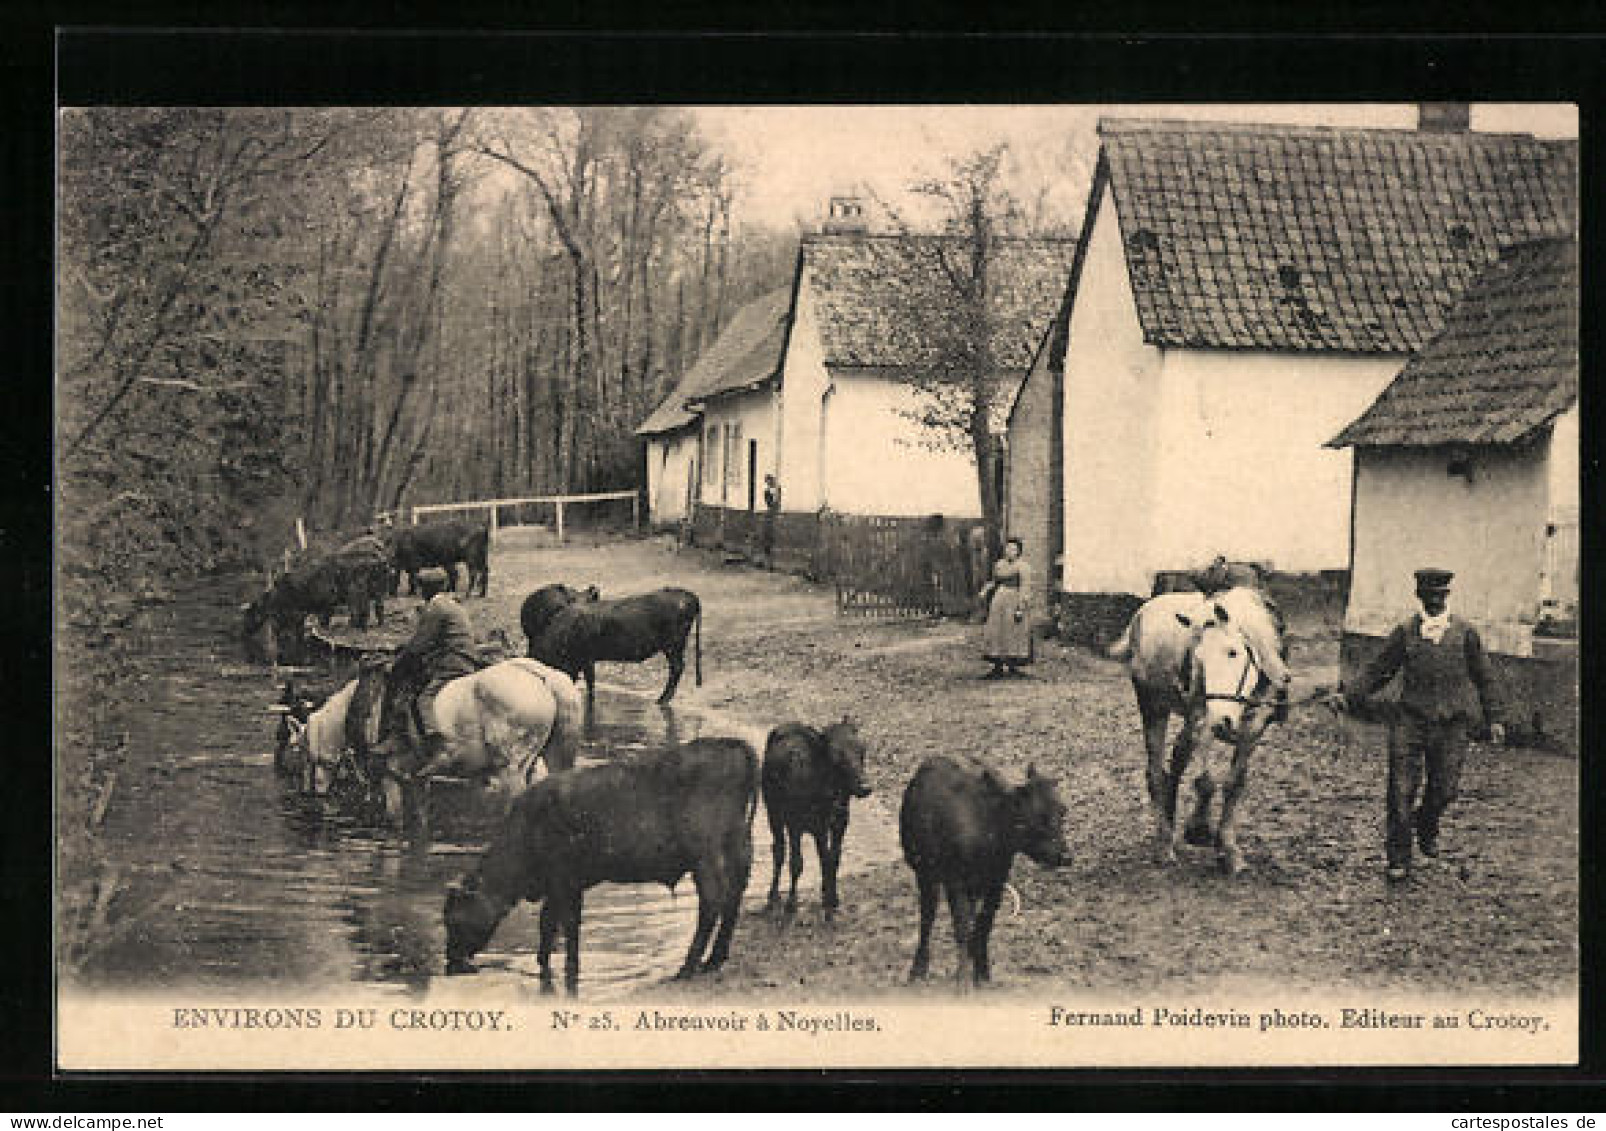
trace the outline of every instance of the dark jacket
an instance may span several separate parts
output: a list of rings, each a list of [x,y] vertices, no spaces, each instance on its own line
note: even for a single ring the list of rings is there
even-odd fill
[[[1383,648],[1347,690],[1362,698],[1375,694],[1398,673],[1402,674],[1401,708],[1420,720],[1442,722],[1460,719],[1491,724],[1502,721],[1502,709],[1497,697],[1495,676],[1475,628],[1454,615],[1437,645],[1421,635],[1422,614],[1416,614],[1393,629]]]
[[[437,594],[423,607],[413,636],[401,646],[398,656],[399,663],[420,665],[424,680],[439,680],[473,673],[479,668],[474,636],[465,613],[456,600],[446,594]]]

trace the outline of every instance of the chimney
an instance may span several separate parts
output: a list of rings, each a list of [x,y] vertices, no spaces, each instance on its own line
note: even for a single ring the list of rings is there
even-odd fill
[[[830,198],[827,215],[821,230],[828,234],[854,234],[865,233],[868,229],[862,200],[856,196],[839,195]]]
[[[1425,102],[1419,104],[1419,116],[1418,127],[1421,132],[1430,133],[1466,133],[1470,127],[1470,102]]]

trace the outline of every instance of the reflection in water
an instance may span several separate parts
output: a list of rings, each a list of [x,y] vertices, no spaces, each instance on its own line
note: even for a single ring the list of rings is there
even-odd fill
[[[446,884],[472,866],[501,817],[504,800],[471,788],[442,784],[431,797],[435,839],[424,849],[350,819],[330,803],[286,793],[272,772],[270,731],[249,710],[220,728],[216,702],[189,720],[171,698],[165,731],[188,734],[191,746],[121,793],[105,821],[104,838],[125,880],[110,938],[83,973],[99,985],[366,983],[421,995],[442,970],[444,934],[441,915]],[[678,969],[695,925],[696,894],[689,876],[672,893],[660,886],[602,885],[587,892],[583,928],[583,991],[588,998],[606,998],[671,975]],[[738,734],[762,749],[762,735],[603,688],[581,749],[582,763],[630,756],[709,733]],[[538,914],[525,904],[509,916],[484,954],[474,983],[518,994],[535,992]],[[762,815],[757,818],[755,864],[768,862],[768,836]],[[863,854],[866,828],[856,827],[847,838],[844,873],[850,871],[858,833]],[[260,695],[260,687],[239,679],[234,692],[242,702]]]

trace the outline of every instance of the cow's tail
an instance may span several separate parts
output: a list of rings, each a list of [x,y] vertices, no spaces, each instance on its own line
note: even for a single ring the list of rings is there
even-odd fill
[[[695,669],[695,681],[697,686],[703,686],[703,675],[701,651],[701,632],[702,610],[699,602],[694,623],[695,640],[694,645]]]
[[[1136,641],[1137,617],[1133,616],[1119,638],[1106,649],[1105,654],[1109,659],[1124,661],[1130,659],[1134,653]]]
[[[759,786],[760,776],[758,755],[752,745],[748,743],[746,760],[748,773],[746,782],[747,802],[747,811],[746,815],[748,836],[750,842],[759,801]]]

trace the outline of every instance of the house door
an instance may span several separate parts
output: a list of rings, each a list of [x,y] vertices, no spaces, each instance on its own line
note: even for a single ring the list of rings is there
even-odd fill
[[[758,456],[758,445],[756,440],[748,440],[747,506],[747,510],[752,513],[756,508],[756,491]]]

